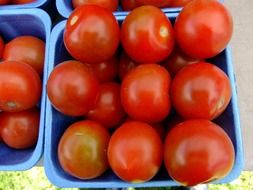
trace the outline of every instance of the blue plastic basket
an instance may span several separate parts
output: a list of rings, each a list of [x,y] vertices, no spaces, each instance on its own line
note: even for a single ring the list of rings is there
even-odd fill
[[[35,2],[24,4],[16,5],[12,4],[8,5],[0,5],[0,10],[13,9],[28,8],[42,8],[48,4],[51,0],[36,0]]]
[[[44,163],[46,174],[49,179],[54,185],[62,187],[94,188],[135,187],[146,187],[169,186],[176,186],[178,184],[170,178],[163,167],[156,176],[149,182],[138,184],[127,183],[121,180],[110,170],[100,177],[92,180],[82,180],[72,177],[63,171],[59,163],[57,155],[57,146],[62,135],[69,125],[78,119],[65,116],[54,109],[51,105],[48,99],[47,100],[46,111],[47,109],[46,118],[45,149],[44,156]],[[234,75],[232,62],[229,47],[227,49],[211,60],[210,61],[215,64],[227,73],[231,81],[232,89],[232,99],[226,111],[215,121],[222,126],[230,137],[235,148],[236,155],[233,169],[228,176],[223,179],[212,182],[213,183],[226,183],[232,181],[240,175],[243,167],[243,154],[241,134],[240,124]],[[73,59],[66,50],[63,41],[63,34],[66,21],[63,21],[54,27],[51,35],[49,61],[48,73],[50,73],[57,64],[63,61]],[[178,13],[167,13],[166,15],[173,21],[174,21]],[[120,23],[124,20],[125,16],[117,16],[116,18]]]
[[[72,11],[73,11],[72,0],[56,0],[56,6],[58,11],[64,18],[68,18]],[[181,11],[182,9],[182,7],[177,7],[173,8],[163,8],[162,10],[167,13],[177,13]],[[114,14],[115,16],[126,15],[130,12],[126,11],[122,11],[122,8],[119,6],[118,10],[114,12]],[[224,0],[219,0],[220,2],[224,2]]]
[[[15,10],[0,10],[0,34],[4,39],[6,43],[17,36],[26,35],[31,35],[39,38],[45,40],[46,44],[45,66],[43,75],[45,80],[47,73],[48,55],[50,33],[51,27],[51,21],[47,13],[39,9],[26,9],[22,10],[19,9]],[[0,143],[0,170],[25,170],[30,168],[34,166],[38,161],[41,157],[43,152],[44,142],[45,112],[46,96],[45,89],[43,89],[42,97],[40,104],[40,122],[39,135],[37,143],[34,147],[27,149],[21,150],[17,150],[10,148],[3,143]],[[43,79],[43,86],[45,86],[45,81]]]

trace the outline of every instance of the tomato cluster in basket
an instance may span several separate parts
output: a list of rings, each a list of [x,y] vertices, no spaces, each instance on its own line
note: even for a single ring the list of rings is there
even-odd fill
[[[14,38],[5,44],[1,36],[0,37],[0,136],[3,142],[7,144],[10,147],[16,149],[23,149],[33,147],[37,142],[39,133],[40,113],[38,106],[41,97],[42,89],[41,76],[42,78],[45,53],[45,42],[38,38],[33,36],[19,36]]]
[[[34,2],[37,0],[0,0],[0,6],[3,5],[8,5],[12,4],[17,5],[25,4]]]
[[[80,121],[74,123],[67,128],[60,140],[58,147],[58,159],[61,166],[66,173],[80,179],[92,179],[101,175],[110,167],[118,177],[125,181],[135,183],[141,183],[151,180],[158,172],[163,162],[169,175],[176,181],[186,186],[191,186],[201,183],[205,183],[225,177],[233,168],[235,153],[233,145],[229,137],[223,129],[212,121],[223,113],[231,100],[231,89],[230,82],[226,74],[219,68],[206,60],[219,54],[225,49],[232,36],[233,25],[231,15],[223,4],[215,0],[193,0],[180,12],[173,25],[165,13],[155,6],[146,5],[138,7],[131,11],[120,24],[110,10],[94,5],[83,5],[76,8],[67,20],[64,36],[64,43],[68,52],[76,60],[69,60],[58,64],[50,74],[47,83],[47,91],[49,99],[56,110],[68,116],[79,117]]]

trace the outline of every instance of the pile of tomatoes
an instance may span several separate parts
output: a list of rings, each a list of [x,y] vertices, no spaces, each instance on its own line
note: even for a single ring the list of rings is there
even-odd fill
[[[31,3],[37,1],[35,0],[0,0],[0,5],[6,5],[13,4],[17,5]]]
[[[91,179],[100,176],[109,168],[122,180],[133,183],[141,183],[151,180],[158,172],[163,162],[169,175],[175,180],[185,186],[191,186],[201,183],[206,183],[226,176],[233,168],[235,153],[233,145],[229,137],[223,129],[212,121],[223,113],[230,101],[231,95],[230,81],[225,73],[215,65],[205,60],[222,52],[226,47],[232,35],[233,25],[231,15],[224,5],[215,0],[193,0],[180,12],[175,21],[174,25],[159,8],[148,5],[138,7],[129,13],[120,25],[110,10],[94,5],[84,5],[75,9],[68,19],[64,33],[64,43],[67,50],[75,60],[64,61],[56,66],[51,73],[47,82],[47,94],[54,108],[65,115],[83,118],[69,126],[61,137],[58,147],[58,160],[64,171],[71,175],[80,179]]]
[[[43,73],[45,50],[45,43],[37,37],[29,36],[19,36],[14,38],[5,44],[3,39],[0,35],[0,136],[3,142],[5,143],[10,147],[16,149],[22,149],[29,148],[35,145],[37,142],[39,131],[40,115],[40,111],[37,106],[40,100],[42,89],[41,78]]]

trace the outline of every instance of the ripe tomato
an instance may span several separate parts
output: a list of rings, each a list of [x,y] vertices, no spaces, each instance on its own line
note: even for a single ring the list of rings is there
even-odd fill
[[[36,144],[38,138],[39,128],[40,114],[38,109],[37,108],[33,108],[28,110],[17,112],[2,112],[0,113],[0,117],[1,135],[4,142],[9,146],[16,149],[21,149],[28,148]]]
[[[38,74],[36,72],[32,67],[22,62],[12,61],[5,61],[0,64],[0,110],[14,112],[20,111],[34,107],[38,102],[40,100],[42,88],[41,81]]]
[[[130,121],[125,123],[118,128],[113,134],[110,140],[108,148],[108,160],[111,167],[117,176],[124,180],[128,182],[137,183],[141,183],[149,180],[155,176],[159,169],[162,163],[163,151],[163,145],[161,140],[157,132],[149,125],[145,123],[141,122],[134,121]]]
[[[89,179],[94,178],[99,176],[107,170],[109,166],[107,159],[107,149],[110,137],[109,133],[103,126],[96,122],[87,120],[83,120],[75,123],[69,126],[62,136],[59,143],[58,148],[58,157],[60,164],[64,171],[73,176],[82,179]]]
[[[107,60],[111,58],[115,53],[118,47],[120,36],[120,29],[118,23],[116,19],[111,12],[101,7],[93,5],[87,5],[76,8],[68,19],[65,30],[64,35],[64,42],[67,49],[72,56],[76,59],[86,63],[99,63]]]
[[[140,6],[146,5],[150,5],[162,8],[164,7],[168,7],[170,4],[172,0],[136,0],[137,5]]]
[[[217,125],[207,120],[189,120],[178,125],[169,132],[166,137],[164,147],[164,160],[167,171],[172,178],[178,182],[186,186],[193,186],[201,183],[205,183],[225,177],[231,170],[234,164],[235,154],[232,142],[224,130]]]
[[[224,111],[228,104],[230,100],[231,96],[231,89],[230,82],[228,78],[224,72],[216,66],[212,64],[203,62],[192,64],[185,67],[177,74],[172,82],[171,90],[171,94],[172,102],[175,108],[179,114],[188,119],[192,118],[207,119],[211,120],[217,117]]]
[[[10,3],[10,0],[0,0],[0,5],[5,5]]]
[[[121,39],[123,47],[128,55],[137,62],[144,63],[155,63],[161,61],[167,57],[171,52],[173,48],[174,44],[174,32],[170,21],[162,11],[158,8],[151,6],[143,6],[135,9],[126,17],[122,24],[121,33]]]
[[[134,119],[150,123],[155,123],[159,122],[165,118],[169,114],[170,110],[170,99],[169,94],[170,80],[170,76],[166,69],[156,64],[143,64],[145,65],[140,65],[135,68],[129,73],[125,77],[122,83],[121,88],[121,100],[123,107],[130,117]]]
[[[20,36],[15,38],[6,44],[3,55],[3,59],[5,60],[12,61],[21,61],[26,63],[33,67],[38,73],[41,77],[42,76],[44,64],[45,50],[45,44],[43,41],[36,37],[30,36]]]
[[[186,53],[192,57],[201,58],[209,58],[214,56],[224,50],[231,38],[233,29],[233,23],[232,18],[229,12],[223,4],[216,0],[196,0],[186,5],[183,9],[178,16],[175,23],[175,32],[177,41],[182,50]]]
[[[122,81],[123,79],[127,73],[138,65],[138,64],[131,59],[125,52],[122,52],[121,57],[120,55],[119,66],[119,76]]]
[[[116,83],[105,83],[100,86],[100,92],[97,99],[96,104],[94,108],[88,112],[87,117],[88,119],[96,121],[108,128],[111,128],[119,126],[122,122],[126,115],[126,114],[121,104],[120,95],[120,85]]]
[[[74,8],[76,8],[83,5],[97,5],[105,8],[112,12],[117,10],[118,8],[118,0],[72,0],[72,4]]]
[[[188,3],[192,1],[193,0],[172,0],[170,3],[170,7],[183,7],[188,4]]]
[[[167,59],[162,62],[162,65],[168,70],[172,77],[174,77],[178,71],[182,69],[186,65],[194,63],[199,62],[202,60],[200,59],[192,58],[185,54],[180,48],[176,47],[175,47],[172,53]]]
[[[109,82],[114,80],[116,77],[118,73],[118,60],[116,56],[113,56],[113,57],[106,61],[98,63],[91,64],[87,64],[94,72],[96,76],[101,83],[105,82]]]
[[[132,10],[137,7],[137,5],[136,0],[121,0],[121,4],[122,8],[124,11],[128,11]]]
[[[98,81],[96,77],[89,67],[82,63],[77,61],[66,61],[61,63],[57,65],[51,73],[47,82],[47,90],[48,96],[52,104],[56,109],[64,114],[71,116],[80,116],[86,114],[90,109],[94,107],[97,97],[99,90],[99,85]]]
[[[4,46],[4,42],[1,36],[0,37],[0,61],[1,59],[3,54],[4,48],[5,44]]]
[[[12,2],[12,4],[25,4],[34,2],[37,0],[11,0]]]

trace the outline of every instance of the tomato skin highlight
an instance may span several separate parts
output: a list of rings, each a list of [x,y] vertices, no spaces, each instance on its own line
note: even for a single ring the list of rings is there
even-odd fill
[[[169,131],[166,137],[164,147],[164,160],[167,171],[172,178],[184,186],[193,186],[201,183],[205,183],[225,177],[232,169],[235,158],[235,151],[231,140],[222,128],[208,120],[203,120],[189,120],[179,124]]]
[[[231,16],[228,10],[223,4],[216,0],[195,0],[185,6],[176,19],[174,27],[175,29],[175,33],[178,44],[183,51],[191,57],[204,59],[213,57],[218,54],[225,49],[232,36],[233,28],[233,21]]]
[[[163,145],[159,135],[151,126],[145,123],[141,122],[134,121],[130,121],[121,125],[113,134],[110,140],[108,148],[108,157],[109,163],[112,169],[118,177],[125,181],[133,183],[139,183],[147,181],[153,178],[158,171],[162,163],[163,153]]]
[[[76,8],[83,5],[95,5],[103,7],[107,9],[112,12],[117,10],[118,8],[118,0],[72,0],[73,9],[74,8]]]
[[[75,9],[69,17],[67,21],[64,33],[64,43],[69,53],[76,59],[85,63],[89,63],[90,64],[95,63],[99,63],[105,61],[109,59],[115,54],[119,44],[120,36],[120,30],[119,25],[116,19],[112,13],[106,9],[95,5],[84,5]],[[96,23],[96,25],[93,24]]]
[[[80,179],[92,179],[97,177],[103,174],[109,167],[107,157],[107,149],[110,137],[109,133],[103,126],[96,122],[88,120],[85,120],[74,123],[67,128],[60,140],[58,147],[58,157],[60,164],[64,171],[73,176]]]
[[[171,89],[171,97],[172,103],[174,107],[181,116],[186,119],[207,119],[211,120],[216,118],[225,110],[229,103],[231,98],[231,89],[230,82],[226,74],[220,69],[216,66],[212,64],[204,62],[199,62],[186,66],[182,69],[181,69],[172,82]]]

